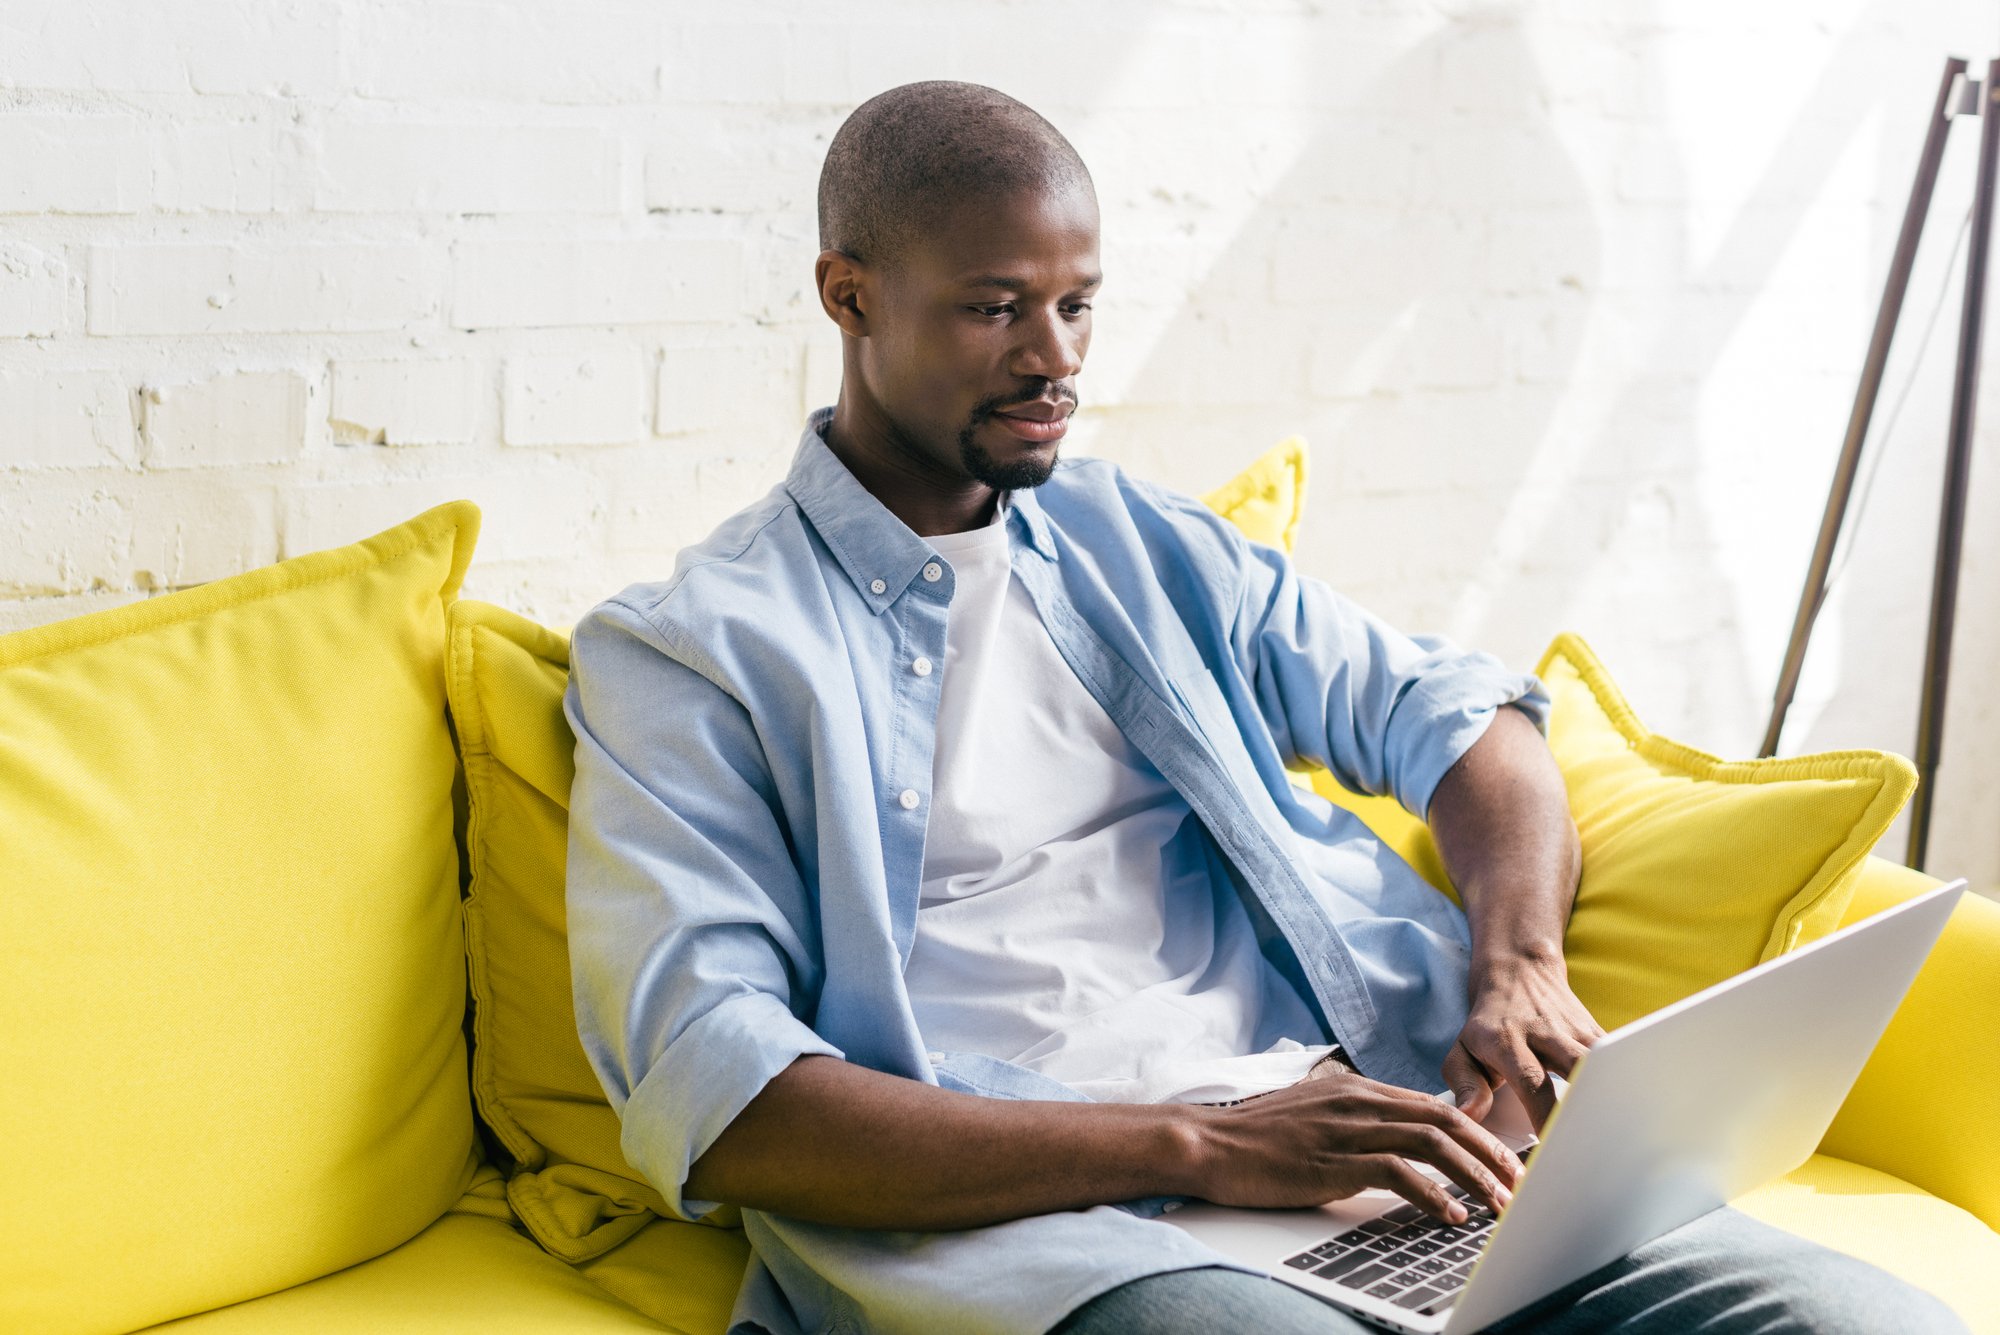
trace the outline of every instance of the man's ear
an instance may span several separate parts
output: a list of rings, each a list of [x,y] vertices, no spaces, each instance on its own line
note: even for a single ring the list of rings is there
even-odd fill
[[[864,338],[868,332],[868,317],[874,302],[874,287],[869,272],[853,257],[840,250],[831,248],[821,251],[815,266],[816,285],[823,309],[845,334]]]

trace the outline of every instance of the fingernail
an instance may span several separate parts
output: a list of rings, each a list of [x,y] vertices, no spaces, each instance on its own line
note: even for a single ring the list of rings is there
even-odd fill
[[[1453,1223],[1464,1223],[1469,1217],[1469,1212],[1463,1204],[1455,1200],[1453,1200],[1448,1210],[1448,1216]]]

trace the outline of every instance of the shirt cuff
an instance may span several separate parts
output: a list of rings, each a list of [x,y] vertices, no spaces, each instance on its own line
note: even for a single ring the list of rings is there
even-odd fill
[[[767,992],[742,992],[713,1008],[685,1028],[634,1089],[621,1114],[621,1147],[627,1160],[653,1184],[675,1215],[693,1221],[716,1210],[721,1203],[682,1197],[689,1168],[770,1080],[802,1055],[819,1054],[844,1059],[845,1054],[795,1017],[781,1000]]]
[[[1537,676],[1510,672],[1492,655],[1474,654],[1463,669],[1432,672],[1417,680],[1395,707],[1389,726],[1387,751],[1394,759],[1389,776],[1393,793],[1406,810],[1427,822],[1430,802],[1442,777],[1482,737],[1500,706],[1512,704],[1526,713],[1543,735],[1547,736],[1551,699]]]

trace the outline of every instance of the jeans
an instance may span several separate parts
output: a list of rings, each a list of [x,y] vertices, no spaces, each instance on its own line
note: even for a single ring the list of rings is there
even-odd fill
[[[1493,1326],[1492,1333],[1546,1332],[1550,1335],[1615,1332],[1619,1335],[1778,1335],[1862,1335],[1874,1332],[1915,1335],[1967,1330],[1957,1316],[1939,1300],[1873,1266],[1776,1229],[1725,1206],[1676,1229]],[[1054,1328],[1052,1335],[1209,1335],[1213,1332],[1255,1331],[1262,1335],[1355,1335],[1375,1329],[1282,1282],[1217,1266],[1150,1275],[1102,1293],[1076,1309]]]

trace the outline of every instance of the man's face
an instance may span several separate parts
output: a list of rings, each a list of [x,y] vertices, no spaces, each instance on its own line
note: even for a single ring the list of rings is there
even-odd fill
[[[1097,208],[1093,194],[1086,188],[971,202],[939,220],[901,266],[876,276],[877,309],[861,348],[863,375],[903,445],[952,478],[968,478],[1002,490],[1038,485],[1050,476],[1077,397],[1074,383],[1090,342],[1092,301],[1100,283]]]

